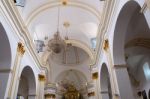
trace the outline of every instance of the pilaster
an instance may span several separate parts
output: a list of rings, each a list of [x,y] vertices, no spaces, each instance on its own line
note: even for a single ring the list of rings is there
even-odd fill
[[[11,78],[10,82],[11,80],[8,93],[8,98],[13,99],[15,99],[17,95],[18,88],[19,82],[19,76],[20,64],[23,56],[25,52],[25,49],[22,43],[20,41],[17,46],[16,54],[15,59],[14,65],[12,71]]]
[[[39,90],[38,99],[44,99],[44,90],[46,79],[46,78],[44,74],[40,74],[38,75],[39,85]]]

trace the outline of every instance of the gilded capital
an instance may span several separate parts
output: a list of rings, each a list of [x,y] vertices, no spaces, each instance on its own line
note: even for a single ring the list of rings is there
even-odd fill
[[[46,79],[45,75],[41,74],[39,74],[38,77],[39,81],[45,81]]]
[[[103,47],[106,52],[109,47],[109,42],[107,38],[104,42],[104,47]]]
[[[21,54],[22,56],[25,52],[25,50],[23,44],[20,42],[19,41],[17,48],[17,52]]]
[[[51,98],[55,99],[56,95],[55,97],[55,94],[45,94],[45,98]]]
[[[93,80],[97,80],[98,78],[98,72],[94,72],[93,74],[92,72],[92,78]]]
[[[95,92],[90,92],[89,94],[88,92],[88,97],[95,96]]]

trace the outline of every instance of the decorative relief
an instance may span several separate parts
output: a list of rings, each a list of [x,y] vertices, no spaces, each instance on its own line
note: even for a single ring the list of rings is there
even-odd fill
[[[95,92],[90,92],[89,94],[88,92],[88,97],[95,96]]]
[[[41,74],[38,75],[39,81],[45,81],[46,79],[45,75]]]
[[[92,73],[92,78],[93,80],[97,80],[98,78],[98,72],[94,72],[96,73]]]
[[[104,47],[103,47],[106,52],[109,47],[109,42],[107,38],[104,42]]]
[[[53,98],[54,99],[56,97],[55,94],[51,94],[47,93],[49,94],[45,94],[45,98],[47,99],[48,98]]]
[[[23,44],[20,42],[18,43],[17,52],[20,53],[22,56],[25,52],[25,50]]]
[[[143,47],[148,48],[150,49],[150,39],[148,38],[135,38],[137,39],[130,40],[125,46],[125,48],[127,48],[139,46]]]

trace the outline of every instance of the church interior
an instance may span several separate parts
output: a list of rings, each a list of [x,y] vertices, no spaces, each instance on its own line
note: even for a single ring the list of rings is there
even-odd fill
[[[150,0],[0,0],[0,75],[0,99],[150,99]]]

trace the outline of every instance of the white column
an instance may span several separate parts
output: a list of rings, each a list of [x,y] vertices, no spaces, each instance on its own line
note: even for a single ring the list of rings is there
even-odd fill
[[[41,74],[39,74],[38,78],[39,76],[39,88],[38,99],[44,99],[44,91],[46,78],[45,75]]]
[[[36,99],[36,95],[28,95],[28,99]]]
[[[119,89],[119,99],[134,99],[133,93],[130,81],[127,69],[126,65],[115,65],[114,67],[115,69],[117,81]]]
[[[9,89],[8,94],[8,98],[13,99],[15,99],[17,97],[17,93],[18,89],[17,90],[19,83],[19,74],[18,76],[19,73],[21,60],[23,55],[24,55],[25,51],[23,44],[19,42],[17,47],[17,51],[14,64],[11,77]]]
[[[109,99],[109,96],[108,91],[101,91],[101,93],[102,99]]]
[[[48,84],[46,88],[45,89],[45,99],[56,99],[56,85],[54,84]]]
[[[9,69],[0,69],[0,99],[4,99],[5,94],[8,94],[6,93],[8,89],[7,86],[7,85],[9,81],[8,82],[9,76],[10,75],[12,71]]]
[[[100,92],[99,94],[100,90],[99,82],[100,84],[99,79],[99,74],[96,70],[96,72],[92,73],[92,77],[94,86],[95,98],[96,99],[100,99]]]

